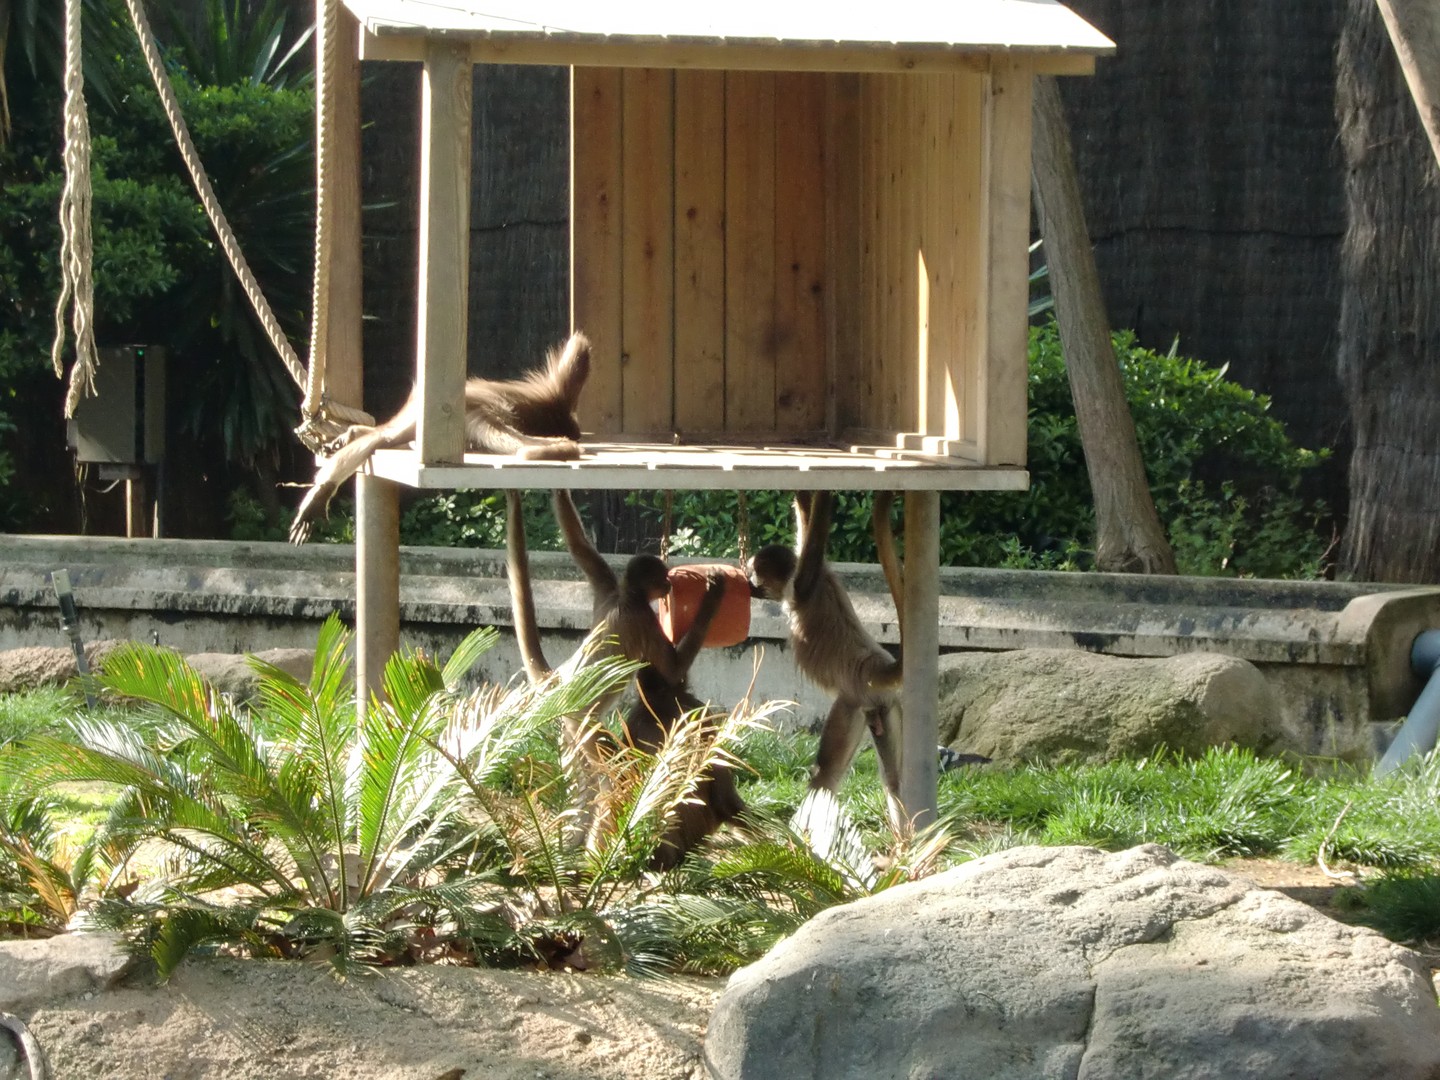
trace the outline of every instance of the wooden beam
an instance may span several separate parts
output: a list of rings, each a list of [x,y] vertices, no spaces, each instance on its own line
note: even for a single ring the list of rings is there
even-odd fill
[[[422,85],[417,384],[420,406],[415,443],[422,460],[429,463],[462,461],[465,447],[463,389],[466,374],[471,154],[472,63],[465,45],[435,40],[427,46]]]
[[[998,64],[987,81],[982,110],[982,243],[981,354],[983,358],[977,404],[977,440],[984,464],[1024,466],[1027,452],[1028,330],[1025,314],[1028,307],[1028,251],[1030,216],[1030,167],[1033,69],[1023,64]]]
[[[323,303],[328,314],[322,351],[325,358],[325,391],[332,401],[358,409],[363,408],[362,296],[360,130],[360,67],[358,55],[359,22],[342,5],[338,14],[332,66],[325,71],[329,89],[328,131],[317,131],[317,140],[323,137],[329,148],[325,168],[317,160],[317,195],[328,207],[330,222],[327,250],[320,255],[328,261],[328,294],[315,297],[317,307]],[[317,14],[317,53],[328,47],[324,39],[324,19]]]
[[[356,703],[362,715],[371,693],[381,694],[384,666],[399,647],[400,604],[399,599],[399,487],[393,482],[360,472],[356,477]]]
[[[542,40],[472,40],[459,42],[468,47],[474,63],[494,63],[589,66],[618,68],[653,67],[694,70],[884,73],[965,71],[982,73],[990,68],[992,55],[976,51],[862,46],[783,50],[765,46],[714,46],[667,43],[607,43]],[[362,60],[423,61],[427,40],[422,34],[364,33],[361,44]],[[1087,75],[1093,73],[1096,58],[1090,54],[1013,51],[1024,55],[1032,70],[1057,75]]]
[[[1440,163],[1440,7],[1432,0],[1376,0],[1400,62],[1405,77],[1435,155]]]
[[[938,773],[937,757],[938,725],[937,721],[939,636],[939,494],[934,490],[906,492],[905,501],[904,612],[902,630],[904,677],[902,692],[901,800],[906,816],[918,830],[936,821]]]

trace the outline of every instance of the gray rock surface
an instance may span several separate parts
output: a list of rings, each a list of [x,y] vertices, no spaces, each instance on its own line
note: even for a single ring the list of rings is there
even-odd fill
[[[0,693],[22,692],[50,685],[61,685],[76,677],[77,667],[74,654],[68,646],[31,646],[0,651]],[[85,644],[85,652],[88,666],[93,673],[101,668],[106,655],[125,642],[105,639]]]
[[[38,1003],[111,987],[131,969],[133,963],[118,935],[103,933],[69,933],[43,939],[0,941],[0,1011],[29,1015]]]
[[[715,1080],[963,1078],[970,1080],[1346,1080],[1440,1078],[1440,1013],[1429,978],[1414,954],[1371,931],[1338,924],[1294,900],[1148,845],[1115,854],[1081,847],[1009,849],[922,881],[822,913],[760,961],[733,975],[712,1016],[705,1042],[706,1065]]]
[[[1198,753],[1210,746],[1232,743],[1264,750],[1279,737],[1279,705],[1265,677],[1248,661],[1214,654],[1192,653],[1163,658],[1120,658],[1073,650],[1026,649],[1000,653],[964,653],[940,657],[938,724],[941,745],[1007,762],[1080,760],[1093,761],[1146,754],[1160,747]]]
[[[258,691],[259,677],[246,655],[226,653],[199,653],[186,656],[186,662],[218,690],[232,694],[238,702],[248,700]],[[308,683],[313,665],[314,649],[278,648],[256,652],[255,657],[285,671],[304,683]]]

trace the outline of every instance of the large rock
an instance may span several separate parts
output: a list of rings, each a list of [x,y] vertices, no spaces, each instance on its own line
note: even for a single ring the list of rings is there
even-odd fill
[[[55,646],[32,646],[0,651],[0,693],[17,693],[51,685],[62,685],[78,675],[75,657],[71,648]],[[92,673],[102,669],[105,657],[125,642],[109,639],[87,643],[84,647],[88,667]]]
[[[1016,848],[973,861],[941,875],[822,913],[760,961],[733,975],[712,1016],[705,1042],[706,1064],[715,1080],[767,1080],[778,1077],[872,1080],[955,1077],[971,1080],[1146,1080],[1390,1080],[1440,1077],[1440,1015],[1433,988],[1416,955],[1369,930],[1341,925],[1294,901],[1150,844],[1117,854],[1086,848]]]
[[[951,654],[941,657],[938,723],[941,744],[1004,761],[1098,760],[1147,754],[1161,747],[1197,753],[1210,746],[1233,743],[1263,750],[1279,737],[1279,705],[1263,675],[1248,661],[1215,654],[1193,653],[1164,658],[1120,658],[1076,650],[1032,649],[1007,652]]]
[[[67,933],[44,939],[0,941],[0,1011],[28,1014],[38,1003],[111,987],[135,965],[119,935],[104,933]]]
[[[249,654],[213,653],[196,653],[185,657],[187,663],[218,690],[230,694],[238,701],[247,701],[257,693],[260,678],[249,660]],[[308,683],[313,666],[314,650],[294,648],[276,648],[252,654],[257,658],[285,671],[303,683]]]

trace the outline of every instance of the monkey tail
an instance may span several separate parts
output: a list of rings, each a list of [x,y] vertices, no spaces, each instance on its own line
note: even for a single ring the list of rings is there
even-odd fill
[[[877,549],[877,554],[896,608],[898,622],[903,631],[904,620],[903,599],[903,569],[896,553],[891,518],[891,510],[895,501],[895,493],[891,491],[876,491],[872,508],[872,526]]]
[[[517,641],[528,678],[532,685],[540,683],[549,676],[552,670],[542,651],[539,635],[524,532],[523,507],[520,491],[506,490],[506,512],[507,574]]]

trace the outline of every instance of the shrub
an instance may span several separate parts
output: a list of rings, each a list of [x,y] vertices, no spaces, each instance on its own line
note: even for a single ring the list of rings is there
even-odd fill
[[[1326,547],[1327,508],[1301,498],[1301,480],[1325,455],[1294,446],[1269,411],[1270,400],[1225,378],[1226,368],[1138,347],[1129,331],[1115,334],[1115,349],[1160,520],[1167,522],[1182,573],[1277,577],[1317,576]],[[1057,330],[1053,321],[1030,330],[1029,488],[1026,492],[942,494],[940,547],[944,565],[1058,569],[1089,568],[1094,535],[1092,498]],[[738,553],[736,534],[737,501],[734,492],[674,492],[672,503],[672,551],[731,558]],[[830,552],[837,561],[874,561],[867,494],[838,493]],[[751,549],[772,542],[794,542],[787,492],[749,492],[747,498]],[[652,491],[635,496],[657,519],[662,516],[663,496]]]

